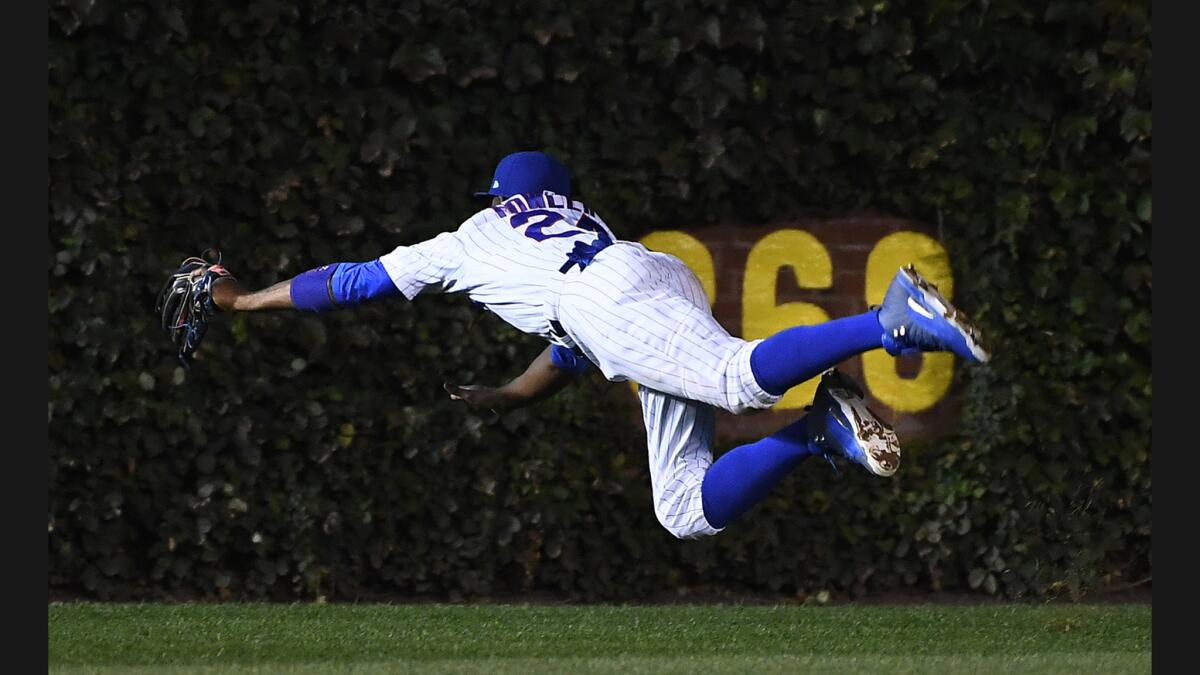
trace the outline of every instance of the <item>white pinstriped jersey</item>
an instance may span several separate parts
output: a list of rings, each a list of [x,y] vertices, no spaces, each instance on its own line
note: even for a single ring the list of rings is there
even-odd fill
[[[446,292],[463,292],[519,330],[568,346],[561,337],[552,334],[549,321],[553,318],[560,288],[567,277],[563,270],[576,246],[589,244],[602,237],[615,242],[615,237],[600,217],[579,202],[546,190],[542,195],[515,195],[498,206],[482,210],[463,223],[457,230],[411,246],[401,246],[379,259],[400,291],[410,300],[423,291]]]
[[[412,246],[401,246],[380,259],[397,288],[410,300],[427,288],[442,292],[463,291],[516,328],[582,352],[610,380],[638,381],[648,442],[651,479],[656,515],[665,528],[680,539],[707,536],[718,532],[704,517],[701,488],[704,475],[712,461],[713,406],[734,412],[773,406],[781,397],[764,391],[753,376],[749,357],[756,343],[731,336],[713,317],[699,280],[679,258],[647,249],[637,242],[618,241],[596,213],[551,191],[535,196],[514,196],[498,207],[482,210],[454,231]]]

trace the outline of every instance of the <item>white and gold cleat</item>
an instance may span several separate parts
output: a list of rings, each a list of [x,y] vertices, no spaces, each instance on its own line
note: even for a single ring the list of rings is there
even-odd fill
[[[823,374],[809,412],[808,432],[810,441],[828,458],[831,454],[839,454],[854,462],[862,465],[875,475],[890,477],[899,469],[901,454],[897,436],[891,426],[876,416],[867,406],[863,392],[853,380],[836,369],[830,369]]]

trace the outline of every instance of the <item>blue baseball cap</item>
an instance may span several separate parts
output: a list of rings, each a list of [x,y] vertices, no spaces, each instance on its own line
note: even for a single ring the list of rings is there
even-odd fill
[[[491,186],[487,191],[475,193],[475,197],[499,196],[505,198],[516,194],[537,193],[548,190],[564,196],[570,196],[570,174],[566,167],[550,155],[536,151],[526,151],[509,154],[497,164]]]

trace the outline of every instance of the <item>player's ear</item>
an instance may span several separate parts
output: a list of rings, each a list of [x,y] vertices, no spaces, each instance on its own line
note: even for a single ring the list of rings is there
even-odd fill
[[[498,206],[504,202],[503,198],[499,196],[494,196],[491,202],[491,206]]]

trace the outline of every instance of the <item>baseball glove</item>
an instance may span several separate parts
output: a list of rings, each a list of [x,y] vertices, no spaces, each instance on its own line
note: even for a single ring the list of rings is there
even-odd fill
[[[199,257],[189,257],[182,262],[177,271],[170,276],[159,295],[155,311],[160,317],[162,329],[176,346],[179,358],[185,367],[189,366],[195,352],[208,329],[209,320],[221,309],[212,301],[212,288],[215,281],[221,278],[233,276],[221,265],[221,254],[216,251],[216,262],[211,262],[209,256],[211,249],[206,251]]]

